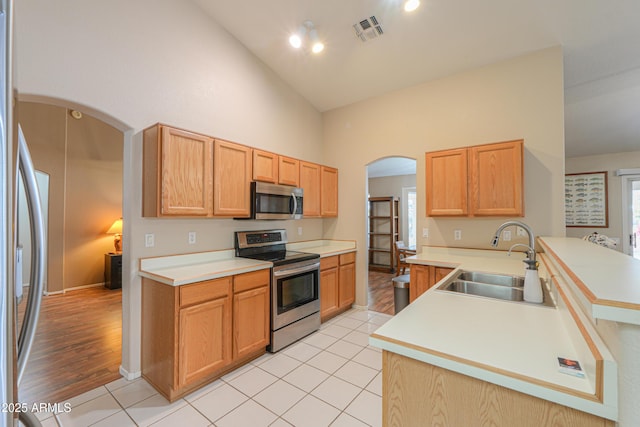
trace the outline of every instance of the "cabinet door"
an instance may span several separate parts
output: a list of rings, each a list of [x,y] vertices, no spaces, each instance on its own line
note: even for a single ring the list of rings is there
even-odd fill
[[[279,178],[278,180],[279,184],[288,185],[299,187],[299,160],[282,156],[279,156]]]
[[[339,309],[339,268],[337,265],[337,257],[330,257],[335,259],[336,262],[334,266],[325,269],[321,269],[320,276],[320,305],[321,319],[323,320]]]
[[[339,268],[339,307],[351,306],[355,301],[355,263],[351,263],[349,264],[341,265]]]
[[[155,128],[155,132],[160,132],[159,153],[157,152],[158,140],[148,139],[145,131],[145,166],[157,161],[156,177],[146,175],[153,174],[153,168],[145,169],[145,184],[150,180],[159,180],[156,187],[159,194],[155,195],[149,195],[151,201],[160,205],[155,207],[144,205],[145,216],[207,216],[212,214],[212,196],[213,192],[212,169],[212,139],[204,136],[164,126]],[[145,185],[145,195],[152,189],[154,185]]]
[[[203,378],[228,365],[231,361],[231,295],[181,309],[179,313],[179,339],[178,388]]]
[[[252,168],[253,172],[252,176],[254,181],[258,181],[272,183],[277,183],[278,179],[278,155],[273,153],[255,149],[253,149],[253,163]]]
[[[434,282],[434,269],[432,266],[420,265],[412,265],[410,271],[410,302],[412,302],[430,288]]]
[[[426,153],[426,210],[428,216],[463,216],[468,214],[467,195],[467,148]]]
[[[235,359],[244,357],[258,350],[263,349],[269,344],[269,337],[270,327],[269,322],[270,316],[269,309],[270,305],[269,292],[269,285],[233,294],[233,358]]]
[[[221,140],[215,140],[214,149],[214,202],[213,207],[214,215],[222,216],[245,217],[250,216],[250,184],[252,175],[251,168],[251,149],[245,146]]]
[[[300,163],[300,187],[304,189],[303,208],[303,215],[306,217],[318,217],[321,215],[320,198],[321,194],[320,187],[320,165],[302,161]]]
[[[338,214],[338,171],[337,169],[324,166],[321,166],[321,215],[324,217],[336,217]]]
[[[440,267],[434,267],[434,275],[433,282],[430,287],[434,286],[437,283],[449,274],[449,273],[454,270],[452,268]]]
[[[523,191],[523,140],[470,147],[470,162],[469,173],[471,178],[470,199],[472,215],[483,216],[524,216]]]

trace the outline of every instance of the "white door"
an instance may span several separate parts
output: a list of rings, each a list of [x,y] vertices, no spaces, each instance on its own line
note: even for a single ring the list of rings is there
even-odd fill
[[[623,248],[626,253],[640,260],[640,175],[630,175],[628,176],[623,176],[623,208],[624,231],[624,243]]]

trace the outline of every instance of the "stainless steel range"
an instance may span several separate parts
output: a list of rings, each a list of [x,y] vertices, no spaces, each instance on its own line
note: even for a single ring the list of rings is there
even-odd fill
[[[286,250],[287,237],[285,229],[278,230],[235,232],[235,244],[236,256],[273,262],[271,286],[271,343],[267,350],[276,352],[305,336],[318,329],[320,324],[319,274],[320,256],[315,254],[291,251]]]

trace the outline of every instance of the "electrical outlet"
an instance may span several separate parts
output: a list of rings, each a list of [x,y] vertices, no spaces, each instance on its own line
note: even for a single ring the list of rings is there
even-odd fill
[[[517,231],[517,236],[527,236],[525,229],[521,227],[516,227]]]
[[[196,232],[191,231],[191,232],[188,233],[188,243],[191,244],[195,244],[196,242]]]
[[[512,237],[511,232],[510,230],[505,230],[503,233],[503,240],[506,241],[511,241]]]
[[[422,237],[425,238],[429,238],[429,229],[427,228],[423,228],[422,233]]]
[[[456,229],[458,230],[454,230],[454,240],[461,240],[462,238],[462,230]]]
[[[297,230],[298,235],[301,236],[302,236],[303,232],[303,228],[302,227],[298,227]]]
[[[155,237],[153,233],[147,233],[149,234],[145,234],[145,247],[154,247],[155,245]]]

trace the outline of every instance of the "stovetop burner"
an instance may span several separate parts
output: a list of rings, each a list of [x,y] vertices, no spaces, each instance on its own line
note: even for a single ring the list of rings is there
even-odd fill
[[[240,257],[272,262],[277,266],[282,265],[319,258],[319,254],[314,254],[295,251],[286,251],[286,245],[287,241],[286,236],[286,230],[269,230],[265,231],[257,231],[235,232],[235,242],[236,256]]]

